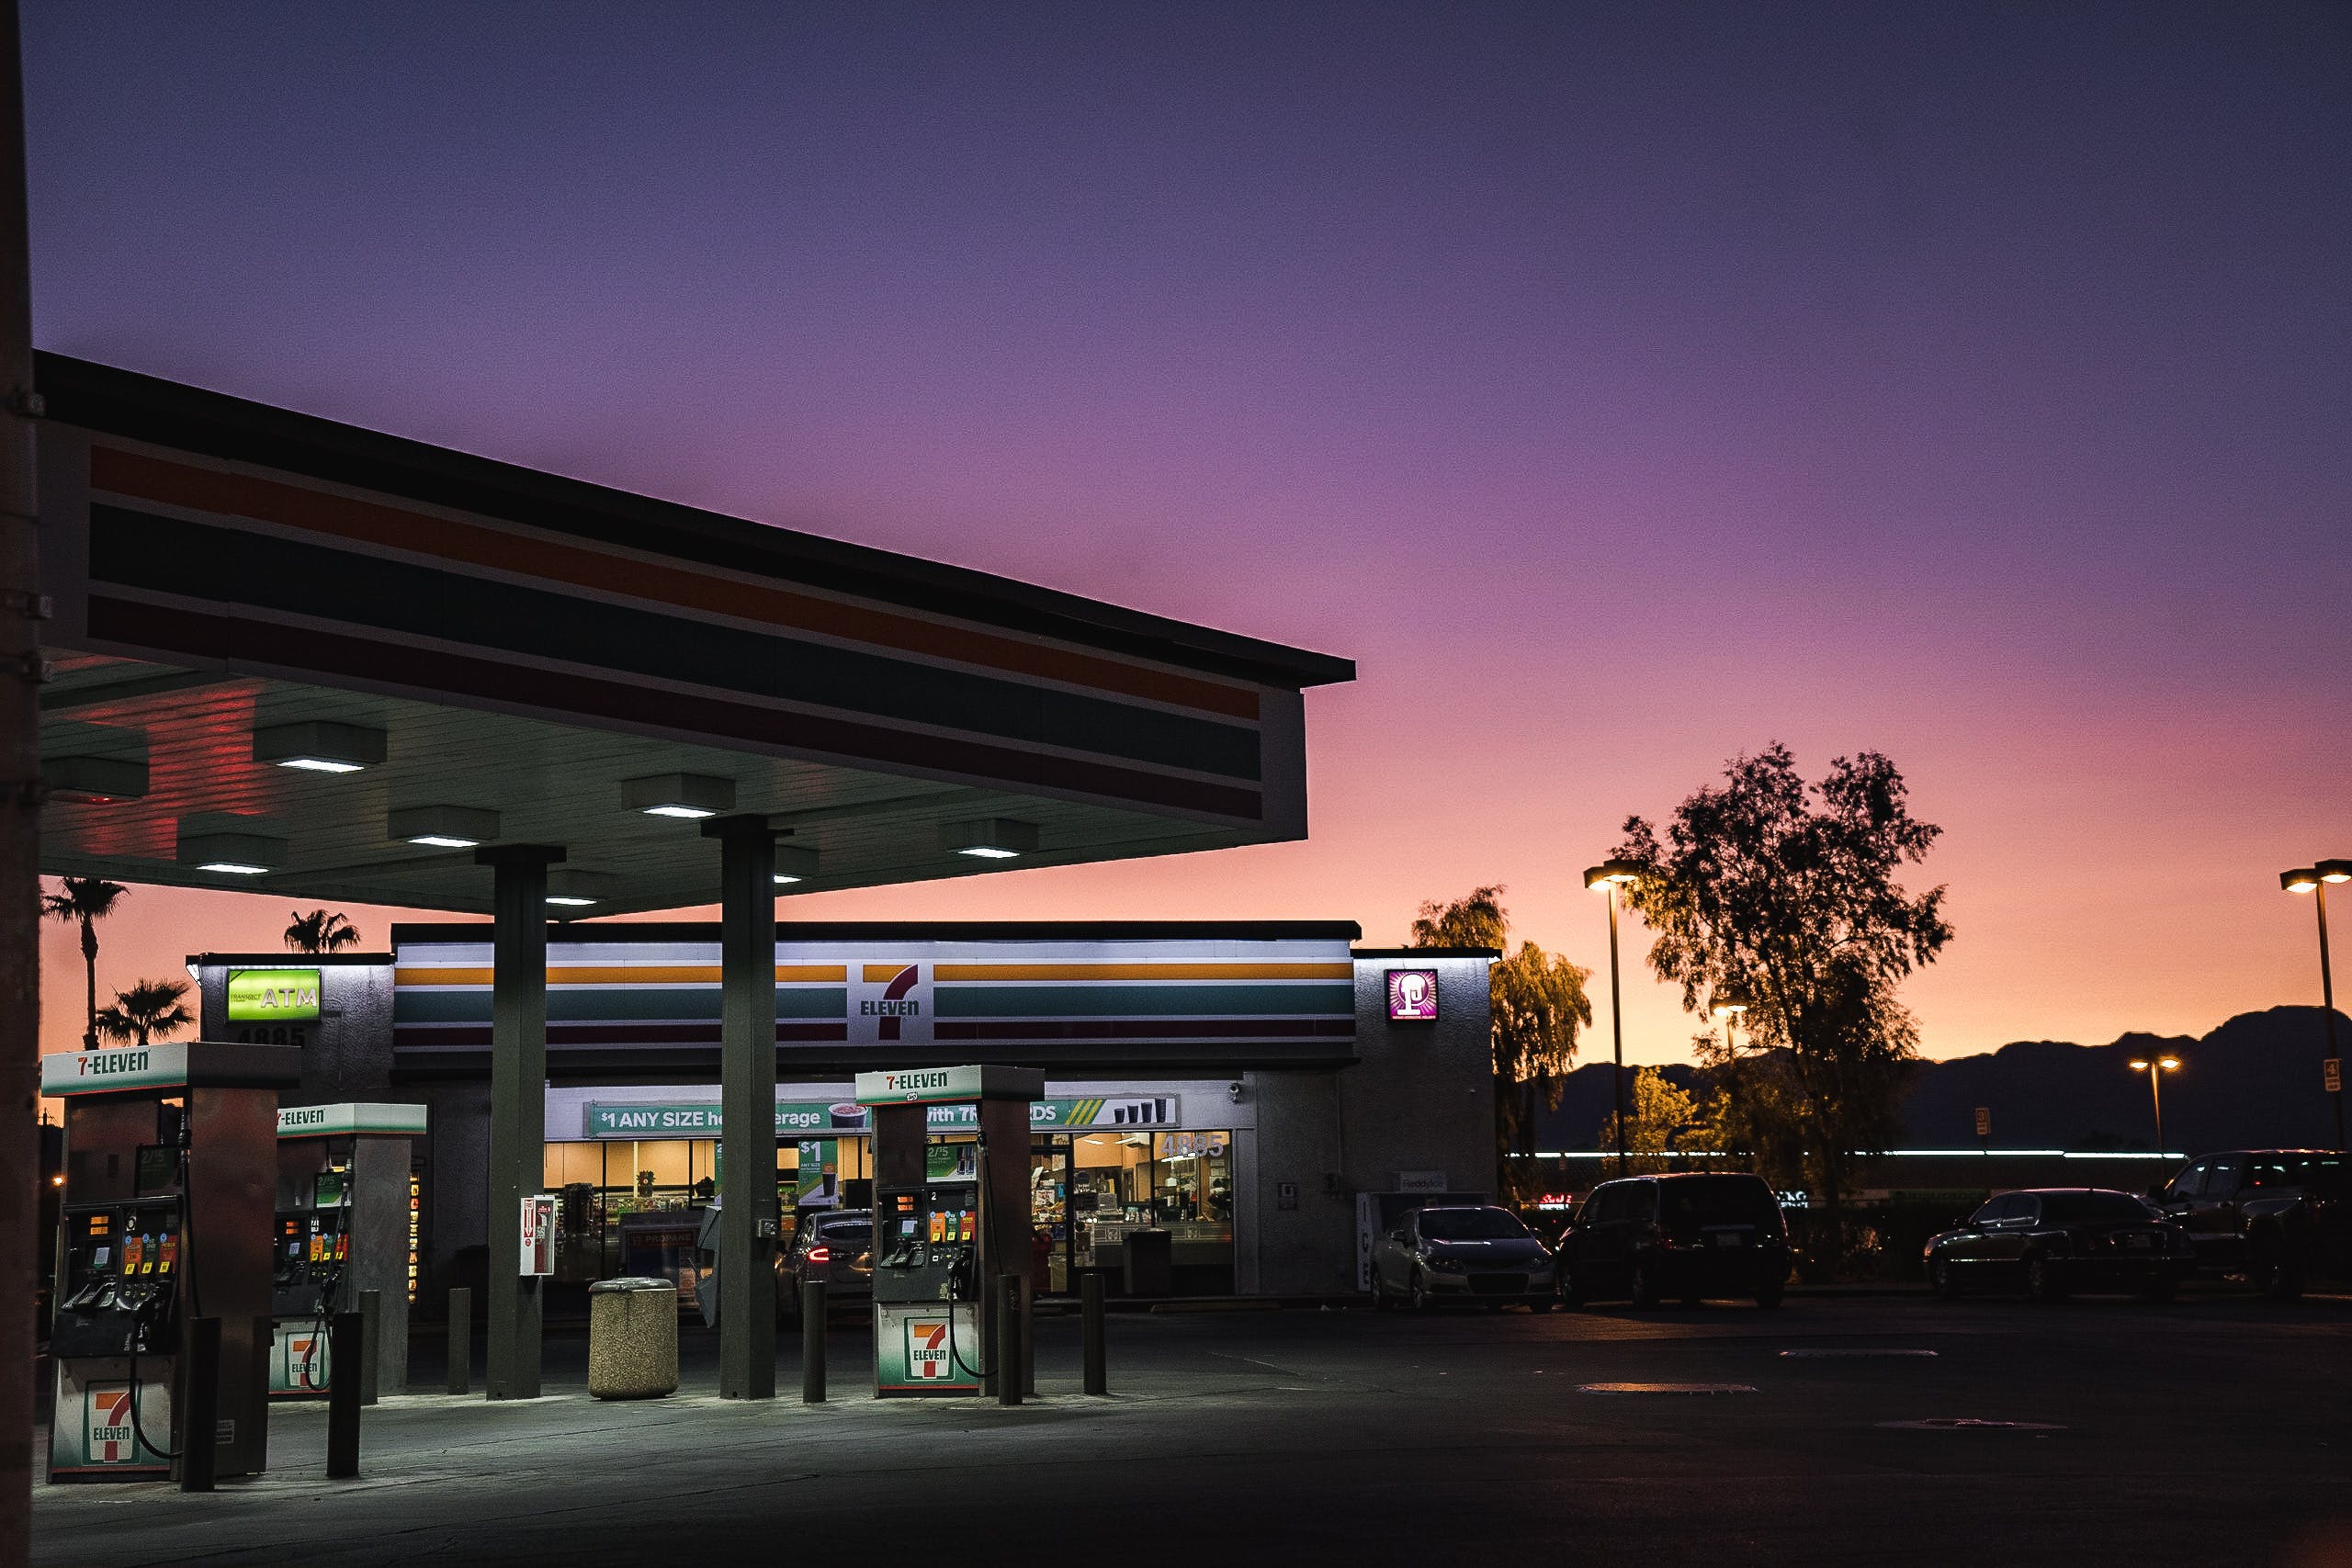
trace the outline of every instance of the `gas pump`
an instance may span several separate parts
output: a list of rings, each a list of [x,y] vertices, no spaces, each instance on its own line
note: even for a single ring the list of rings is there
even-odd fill
[[[42,1093],[64,1100],[65,1179],[61,1206],[57,1300],[51,1341],[56,1392],[47,1477],[54,1481],[163,1479],[174,1474],[186,1438],[179,1416],[187,1403],[187,1335],[198,1316],[220,1319],[215,1473],[222,1478],[260,1472],[265,1464],[270,1215],[266,1176],[274,1141],[277,1092],[299,1081],[300,1051],[288,1047],[187,1043],[52,1055],[42,1059]]]
[[[1000,1294],[990,1288],[1006,1273],[1025,1274],[1030,1267],[1028,1179],[1031,1104],[1043,1095],[1043,1075],[1034,1070],[989,1066],[859,1074],[856,1099],[873,1111],[875,1392],[878,1397],[974,1395],[992,1389],[999,1374],[992,1349]]]
[[[410,1144],[427,1131],[426,1107],[402,1103],[342,1103],[281,1108],[277,1113],[276,1247],[272,1282],[273,1333],[269,1388],[272,1398],[322,1397],[329,1392],[328,1327],[334,1314],[358,1311],[363,1292],[375,1291],[379,1301],[377,1361],[379,1387],[398,1391],[406,1379],[408,1313],[417,1282],[418,1204]]]

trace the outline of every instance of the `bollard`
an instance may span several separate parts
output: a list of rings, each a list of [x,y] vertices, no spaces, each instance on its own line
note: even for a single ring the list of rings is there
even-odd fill
[[[1101,1272],[1090,1272],[1081,1278],[1081,1294],[1084,1393],[1091,1395],[1107,1394],[1105,1329],[1105,1281]]]
[[[1036,1359],[1035,1337],[1035,1283],[1033,1275],[1019,1276],[1019,1313],[1022,1385],[1024,1397],[1036,1397]]]
[[[807,1280],[801,1287],[801,1325],[802,1330],[803,1404],[811,1404],[826,1402],[826,1286],[824,1280]]]
[[[363,1320],[359,1313],[341,1313],[333,1316],[329,1342],[330,1373],[327,1456],[327,1476],[333,1480],[358,1476],[361,1404],[360,1378],[335,1374],[334,1369],[357,1367],[362,1351]]]
[[[218,1411],[221,1325],[219,1318],[200,1317],[190,1320],[187,1361],[182,1385],[186,1400],[179,1443],[180,1489],[185,1493],[213,1492],[217,1470]]]
[[[1016,1275],[1007,1274],[999,1277],[996,1348],[994,1361],[999,1404],[1005,1406],[1020,1405],[1023,1395],[1020,1310],[1022,1283]]]
[[[459,1395],[470,1393],[470,1289],[458,1286],[448,1292],[447,1393]]]
[[[372,1405],[378,1404],[381,1313],[380,1291],[368,1290],[358,1292],[359,1314],[362,1320],[359,1358],[356,1364],[362,1404]]]

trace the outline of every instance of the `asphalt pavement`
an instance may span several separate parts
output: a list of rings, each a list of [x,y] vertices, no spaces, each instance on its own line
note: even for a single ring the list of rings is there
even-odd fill
[[[801,1405],[796,1337],[782,1349],[776,1402],[718,1400],[714,1340],[690,1328],[680,1394],[623,1404],[586,1397],[582,1338],[551,1337],[546,1397],[506,1404],[424,1393],[389,1398],[366,1413],[361,1479],[326,1483],[324,1406],[274,1410],[269,1474],[198,1497],[155,1485],[38,1487],[34,1562],[42,1565],[536,1563],[1062,1561],[1084,1551],[1117,1564],[1406,1562],[2137,1564],[2352,1566],[2352,1301],[2277,1304],[2211,1292],[2166,1305],[2088,1297],[2060,1304],[1915,1297],[1795,1299],[1777,1312],[1742,1306],[1412,1317],[1358,1309],[1114,1315],[1110,1324],[1112,1394],[1080,1394],[1077,1320],[1041,1322],[1039,1399],[1026,1404],[872,1401],[866,1335],[845,1320],[830,1336],[831,1403]],[[416,1379],[437,1379],[437,1358],[421,1345]]]

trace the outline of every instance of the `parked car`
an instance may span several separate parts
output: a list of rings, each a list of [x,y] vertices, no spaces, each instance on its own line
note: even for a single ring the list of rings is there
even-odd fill
[[[871,1210],[812,1211],[777,1258],[775,1268],[777,1322],[784,1326],[797,1326],[800,1321],[801,1285],[808,1280],[820,1280],[827,1285],[828,1305],[845,1300],[871,1300],[873,1218]]]
[[[2352,1165],[2342,1152],[2294,1149],[2234,1151],[2200,1156],[2154,1192],[2152,1201],[2186,1232],[2201,1269],[2214,1273],[2243,1272],[2265,1295],[2282,1300],[2296,1297],[2310,1276],[2352,1277]]]
[[[1922,1258],[1930,1284],[1947,1300],[1981,1291],[2023,1290],[2040,1301],[2059,1301],[2076,1290],[2120,1290],[2164,1301],[2175,1293],[2180,1280],[2195,1269],[2194,1256],[2185,1234],[2133,1194],[2095,1188],[2018,1190],[1994,1196],[1960,1224],[1928,1240]]]
[[[1512,1301],[1523,1301],[1536,1311],[1549,1310],[1556,1297],[1553,1255],[1512,1213],[1494,1206],[1445,1205],[1415,1209],[1380,1240],[1374,1249],[1372,1280],[1374,1306],[1385,1309],[1401,1301],[1420,1311],[1446,1302],[1477,1302],[1496,1310]]]
[[[1558,1243],[1562,1299],[1572,1307],[1598,1299],[1626,1299],[1644,1310],[1672,1295],[1694,1305],[1708,1296],[1752,1298],[1760,1307],[1779,1306],[1791,1271],[1792,1255],[1779,1203],[1767,1183],[1752,1174],[1707,1172],[1638,1177],[1602,1183],[1588,1196]]]

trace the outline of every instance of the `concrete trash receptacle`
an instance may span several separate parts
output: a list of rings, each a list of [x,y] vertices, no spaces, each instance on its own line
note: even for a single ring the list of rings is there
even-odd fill
[[[675,1391],[679,1382],[679,1344],[676,1286],[669,1280],[650,1278],[622,1278],[596,1282],[590,1287],[589,1358],[589,1390],[593,1397],[606,1399],[660,1397]]]

